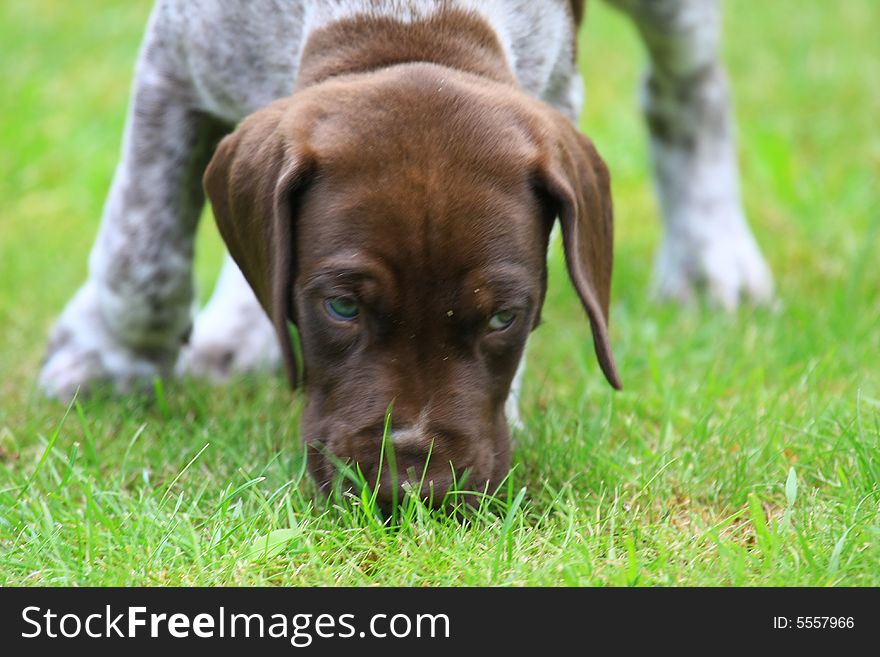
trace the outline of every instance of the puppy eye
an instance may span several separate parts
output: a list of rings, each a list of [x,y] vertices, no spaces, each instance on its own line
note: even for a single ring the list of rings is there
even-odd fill
[[[355,300],[349,297],[336,297],[325,300],[324,305],[327,312],[332,318],[338,321],[343,321],[350,322],[357,318],[359,314],[359,305]]]
[[[489,320],[488,325],[489,329],[493,331],[501,331],[511,326],[516,318],[515,312],[508,310],[502,310],[493,315]]]

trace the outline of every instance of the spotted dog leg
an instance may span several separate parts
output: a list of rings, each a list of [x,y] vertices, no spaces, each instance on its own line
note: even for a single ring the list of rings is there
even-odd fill
[[[124,392],[150,384],[153,378],[170,374],[180,347],[190,333],[193,291],[192,266],[194,233],[204,200],[200,177],[224,128],[204,114],[194,110],[185,85],[168,72],[180,73],[185,68],[163,59],[170,49],[156,43],[158,31],[153,24],[140,52],[120,159],[105,206],[99,233],[90,255],[88,279],[71,300],[52,329],[39,384],[48,395],[68,399],[79,389],[87,390],[92,384],[109,384],[115,392]]]
[[[225,381],[236,375],[277,368],[282,360],[275,330],[235,262],[227,255],[213,295],[204,310],[197,317],[189,343],[182,351],[177,367],[178,373],[190,375],[218,383]]]
[[[745,299],[760,303],[771,301],[773,293],[772,277],[746,221],[740,196],[738,167],[735,152],[734,123],[724,70],[719,58],[721,11],[719,0],[607,0],[633,18],[649,53],[650,68],[645,81],[643,103],[650,134],[655,179],[666,230],[655,264],[655,288],[659,297],[690,303],[702,290],[712,302],[731,310]]]

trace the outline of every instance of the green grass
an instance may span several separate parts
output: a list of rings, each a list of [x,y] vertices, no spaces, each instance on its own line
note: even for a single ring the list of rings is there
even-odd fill
[[[611,332],[626,391],[612,394],[595,365],[588,328],[555,253],[544,324],[533,337],[524,403],[527,431],[518,437],[506,498],[487,501],[464,522],[408,504],[392,527],[379,521],[369,498],[321,498],[305,473],[296,429],[299,408],[278,377],[213,389],[194,382],[166,382],[157,398],[87,399],[67,409],[40,396],[34,384],[48,327],[86,274],[86,259],[117,157],[132,67],[149,2],[90,2],[88,8],[58,0],[8,0],[0,10],[0,344],[0,584],[269,584],[880,585],[880,209],[877,181],[880,176],[880,17],[874,0],[823,2],[728,0],[725,51],[737,103],[745,199],[755,231],[776,274],[781,308],[723,315],[702,308],[683,310],[651,304],[647,295],[652,257],[660,233],[635,93],[644,58],[630,26],[601,3],[593,3],[580,51],[589,99],[583,123],[613,172],[618,231]],[[200,229],[197,270],[203,299],[216,275],[223,250],[210,219]]]

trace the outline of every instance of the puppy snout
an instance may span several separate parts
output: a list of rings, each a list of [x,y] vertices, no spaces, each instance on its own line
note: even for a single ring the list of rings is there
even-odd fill
[[[437,449],[444,450],[448,449],[453,441],[451,435],[447,432],[426,430],[416,427],[392,430],[389,436],[391,446],[396,453],[406,458],[426,458]]]
[[[353,466],[361,475],[363,483],[373,488],[381,506],[387,509],[412,494],[435,508],[451,502],[447,494],[453,489],[464,491],[481,491],[503,475],[502,470],[509,466],[504,434],[496,441],[493,434],[447,424],[438,425],[420,418],[418,422],[394,424],[386,430],[384,421],[368,425],[349,433],[338,433],[321,443],[321,447],[309,451],[309,468],[322,487],[329,486],[337,472],[336,462]]]
[[[471,467],[471,455],[466,447],[469,442],[453,431],[415,426],[394,428],[388,433],[384,448],[384,455],[380,473],[379,455],[382,451],[383,435],[379,435],[375,441],[373,454],[364,457],[371,462],[374,480],[379,482],[378,498],[385,503],[391,502],[394,497],[399,498],[407,490],[418,494],[424,499],[432,498],[439,503],[446,492],[463,472]]]
[[[414,469],[420,474],[426,468],[436,470],[438,465],[443,465],[448,471],[449,461],[453,459],[456,451],[455,446],[459,441],[450,432],[429,430],[418,427],[407,427],[393,430],[389,432],[384,449],[387,456],[385,461],[391,460],[396,462],[398,470],[405,474]],[[379,436],[379,446],[381,447],[382,436]]]

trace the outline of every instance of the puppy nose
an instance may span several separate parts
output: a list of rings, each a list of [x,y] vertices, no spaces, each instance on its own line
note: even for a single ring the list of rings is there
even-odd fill
[[[392,428],[388,436],[395,448],[406,449],[423,445],[428,433],[420,426],[411,425],[409,426]]]
[[[388,503],[395,497],[393,490],[395,486],[409,488],[423,497],[431,495],[436,503],[443,499],[444,495],[453,482],[452,468],[467,468],[467,463],[457,463],[453,457],[455,450],[451,448],[455,438],[443,432],[428,431],[418,427],[406,427],[393,430],[389,433],[385,449],[386,454],[382,468],[381,483],[378,496],[381,501]],[[391,463],[396,464],[396,473],[391,472]],[[403,490],[398,490],[396,496],[399,500]]]
[[[424,467],[426,461],[432,461],[437,446],[438,436],[432,435],[418,427],[409,427],[392,430],[388,436],[389,440],[385,447],[386,451],[393,451],[393,458],[397,461],[398,467],[404,473],[408,467]]]

